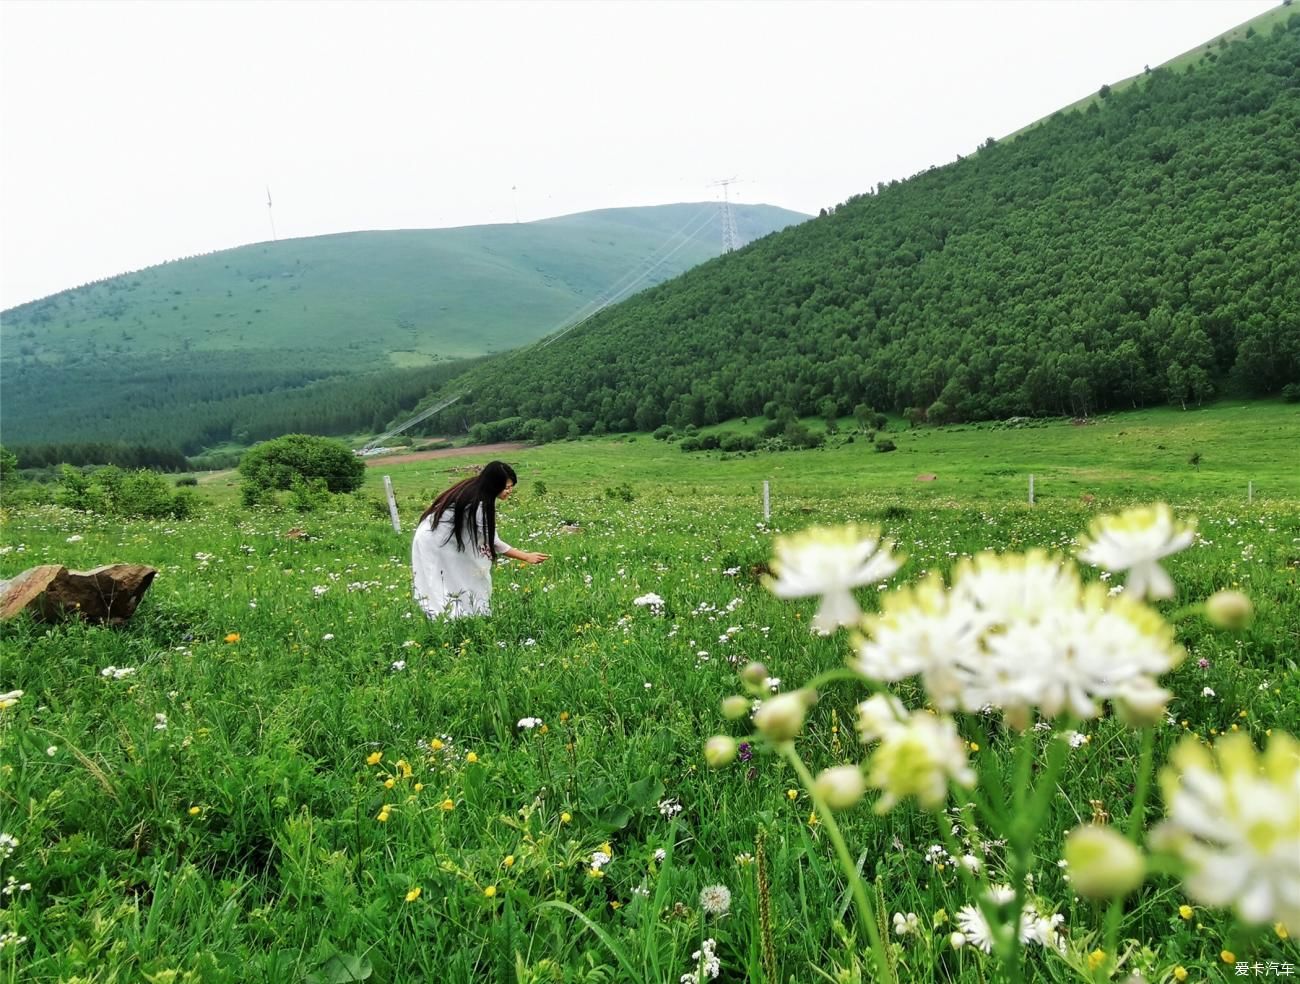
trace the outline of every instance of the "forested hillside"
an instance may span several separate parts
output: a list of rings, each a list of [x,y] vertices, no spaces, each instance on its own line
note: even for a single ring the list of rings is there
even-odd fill
[[[1300,13],[1269,31],[1209,50],[1190,67],[1156,70],[1080,111],[1056,115],[1005,144],[989,141],[972,156],[854,198],[822,217],[721,257],[619,306],[559,341],[496,358],[450,386],[468,393],[454,414],[496,437],[700,424],[787,407],[798,413],[847,413],[861,404],[940,422],[1018,415],[1073,415],[1162,403],[1193,405],[1226,391],[1271,395],[1300,376]]]
[[[716,202],[595,211],[529,223],[428,230],[361,232],[257,244],[177,261],[84,286],[0,314],[0,399],[6,443],[121,440],[183,447],[188,453],[218,441],[258,439],[300,429],[335,434],[377,428],[448,375],[447,362],[501,351],[537,339],[593,306],[669,278],[721,252],[722,238]],[[741,237],[755,239],[807,217],[766,205],[736,205],[733,210]]]

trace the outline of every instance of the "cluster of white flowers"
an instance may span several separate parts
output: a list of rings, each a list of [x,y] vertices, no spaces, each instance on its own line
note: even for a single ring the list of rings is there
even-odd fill
[[[649,607],[653,615],[662,615],[664,610],[665,603],[663,598],[656,593],[650,592],[634,599],[633,604],[639,607]]]
[[[108,666],[100,670],[101,677],[108,678],[115,680],[121,680],[134,674],[137,670],[132,667],[122,667]]]
[[[543,724],[543,719],[535,717],[526,717],[519,720],[517,725],[518,729],[531,730]]]
[[[23,690],[17,689],[1,694],[0,695],[0,710],[9,708],[16,705],[24,694]]]
[[[703,941],[701,949],[692,953],[692,960],[698,969],[680,976],[679,984],[701,984],[705,980],[716,979],[720,973],[720,961],[716,955],[716,941],[710,938]]]
[[[658,804],[658,808],[661,815],[666,818],[671,819],[681,812],[683,808],[679,802],[675,799],[663,799]]]
[[[981,554],[959,563],[949,591],[937,574],[885,597],[881,612],[863,620],[864,633],[857,638],[856,668],[870,679],[892,682],[920,674],[930,698],[940,710],[978,712],[985,706],[1000,707],[1012,726],[1028,727],[1032,707],[1049,718],[1066,712],[1083,719],[1100,716],[1099,701],[1110,699],[1133,718],[1145,721],[1159,716],[1171,694],[1156,684],[1155,677],[1179,664],[1184,655],[1169,624],[1152,610],[1129,597],[1110,598],[1100,585],[1083,585],[1074,567],[1037,549],[1024,555]]]
[[[0,858],[7,858],[12,856],[20,841],[11,834],[0,832]]]
[[[24,936],[20,936],[13,932],[5,931],[7,932],[0,932],[0,952],[8,947],[18,946],[27,941],[28,937]]]
[[[406,668],[407,664],[405,660],[395,660],[390,665],[390,671],[395,673],[403,671]]]
[[[1019,937],[1022,944],[1048,946],[1064,952],[1065,945],[1064,932],[1060,928],[1065,918],[1059,913],[1041,915],[1033,900],[1025,900],[1019,922]],[[978,906],[966,905],[957,912],[956,920],[961,932],[954,935],[950,942],[956,948],[968,943],[987,953],[991,952],[994,942],[992,930],[982,910]],[[990,887],[987,895],[994,906],[1005,906],[1014,900],[1014,890],[1005,884]]]
[[[905,913],[895,912],[892,918],[893,932],[899,936],[913,935],[918,933],[920,924],[918,916],[912,912]]]
[[[162,712],[157,712],[154,717],[155,721],[154,726],[154,730],[157,731],[167,730],[168,726],[168,718],[166,713]]]

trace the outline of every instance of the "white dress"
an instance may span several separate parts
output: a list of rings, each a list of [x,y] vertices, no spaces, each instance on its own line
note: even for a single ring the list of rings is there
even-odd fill
[[[476,533],[471,544],[470,530],[464,530],[465,550],[458,550],[453,529],[454,508],[447,508],[436,527],[431,526],[433,515],[424,518],[417,527],[412,540],[412,561],[415,598],[427,617],[453,619],[471,615],[490,615],[491,578],[492,558],[481,545],[484,528],[483,510],[481,506],[475,516]],[[499,555],[512,548],[498,537],[493,541]]]

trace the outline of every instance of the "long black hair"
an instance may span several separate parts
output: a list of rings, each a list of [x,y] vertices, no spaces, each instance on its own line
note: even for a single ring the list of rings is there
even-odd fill
[[[516,473],[507,463],[493,460],[477,475],[457,483],[439,495],[420,517],[420,522],[432,515],[431,528],[437,525],[449,507],[453,512],[452,530],[445,541],[444,546],[454,536],[458,550],[465,551],[467,536],[471,545],[480,547],[490,556],[495,557],[495,504],[500,493],[509,485],[513,486],[517,481]],[[483,543],[475,543],[479,533],[474,518],[481,506],[484,513]]]

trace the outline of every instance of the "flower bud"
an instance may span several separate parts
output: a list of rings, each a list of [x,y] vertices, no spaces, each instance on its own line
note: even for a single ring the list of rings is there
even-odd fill
[[[1205,603],[1206,618],[1216,627],[1231,630],[1240,630],[1249,625],[1253,617],[1253,606],[1249,597],[1239,591],[1224,590],[1214,593]]]
[[[866,786],[864,778],[859,767],[852,765],[845,765],[825,769],[818,776],[814,784],[814,793],[832,809],[841,810],[855,806],[865,793]]]
[[[1110,827],[1091,825],[1076,828],[1066,836],[1064,853],[1070,873],[1072,887],[1082,896],[1097,899],[1122,897],[1137,888],[1143,881],[1145,874],[1145,860],[1139,849],[1129,840]]]
[[[730,764],[735,759],[737,752],[737,745],[735,740],[729,736],[721,735],[715,735],[705,743],[704,754],[707,764],[712,768],[720,768]]]
[[[741,680],[746,684],[755,687],[762,687],[769,675],[768,670],[764,664],[757,662],[750,662],[741,670],[740,675]]]
[[[754,724],[762,734],[775,741],[784,741],[792,739],[797,735],[803,724],[809,704],[803,691],[796,691],[775,696],[763,702],[754,715]]]
[[[949,937],[949,943],[952,949],[956,950],[960,949],[966,944],[967,940],[964,934],[955,930]]]
[[[751,705],[751,699],[741,695],[731,695],[722,701],[721,709],[724,717],[729,720],[737,720],[748,715]]]

